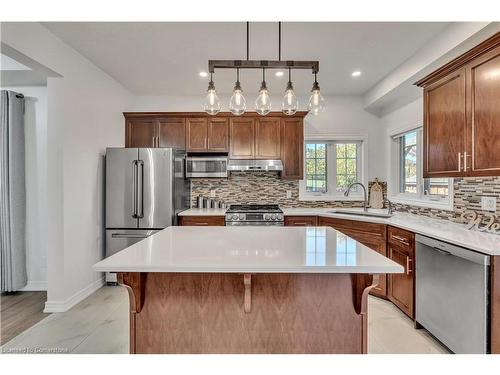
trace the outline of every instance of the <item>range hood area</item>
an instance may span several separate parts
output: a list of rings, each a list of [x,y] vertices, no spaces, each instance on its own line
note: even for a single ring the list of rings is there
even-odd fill
[[[267,160],[245,159],[244,160],[238,159],[229,159],[227,168],[228,172],[249,171],[283,171],[283,164],[281,160]]]

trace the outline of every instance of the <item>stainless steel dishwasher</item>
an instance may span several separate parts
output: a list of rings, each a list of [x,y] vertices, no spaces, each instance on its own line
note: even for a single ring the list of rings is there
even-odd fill
[[[420,235],[416,235],[416,322],[425,328],[452,351],[459,354],[478,353],[488,353],[488,323],[489,319],[488,308],[489,272],[490,257],[486,255]]]

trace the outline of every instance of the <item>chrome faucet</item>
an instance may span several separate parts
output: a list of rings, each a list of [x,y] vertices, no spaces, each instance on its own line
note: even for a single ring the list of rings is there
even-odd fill
[[[363,188],[364,196],[364,204],[363,208],[364,212],[367,212],[368,210],[368,203],[366,187],[361,183],[359,182],[354,182],[349,185],[347,189],[344,193],[344,196],[349,196],[350,191],[354,185],[359,185]]]
[[[388,213],[389,215],[393,214],[394,211],[394,207],[392,202],[388,199],[387,198],[386,202],[388,206]]]

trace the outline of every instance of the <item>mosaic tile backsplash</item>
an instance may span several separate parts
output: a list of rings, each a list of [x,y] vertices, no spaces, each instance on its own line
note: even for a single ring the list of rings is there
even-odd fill
[[[299,201],[299,181],[285,180],[280,178],[278,172],[232,172],[229,179],[217,179],[213,178],[201,179],[191,179],[192,188],[191,193],[191,206],[196,208],[196,200],[197,196],[201,195],[205,197],[210,197],[210,192],[215,189],[215,198],[229,204],[237,203],[240,204],[247,203],[278,204],[283,207],[363,207],[363,201]],[[286,198],[286,191],[291,191],[292,197]]]
[[[463,212],[475,211],[480,214],[493,213],[481,210],[481,196],[492,196],[497,198],[497,209],[496,213],[498,222],[500,217],[500,177],[469,177],[467,178],[454,178],[454,211],[449,211],[397,204],[396,205],[396,210],[437,218],[450,220],[456,222],[463,222],[460,217]]]
[[[363,201],[299,201],[299,181],[282,180],[276,172],[239,172],[232,173],[229,179],[192,179],[191,203],[192,207],[196,207],[196,196],[201,195],[209,198],[211,190],[215,190],[215,198],[228,204],[235,203],[271,203],[278,204],[283,207],[362,207]],[[394,205],[396,210],[436,218],[460,222],[460,215],[466,211],[475,211],[481,214],[487,213],[481,210],[481,196],[493,196],[497,198],[497,217],[500,217],[500,177],[472,177],[470,178],[455,178],[454,183],[454,211],[449,211],[398,204]],[[292,198],[286,198],[286,190],[292,191]],[[380,182],[384,189],[384,200],[386,197],[386,183]]]

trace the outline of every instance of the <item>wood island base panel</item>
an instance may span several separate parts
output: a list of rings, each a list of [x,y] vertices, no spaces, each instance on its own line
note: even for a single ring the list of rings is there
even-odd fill
[[[208,273],[124,272],[118,274],[119,283],[128,289],[130,302],[130,353],[336,353],[367,353],[367,298],[369,291],[378,281],[376,275],[361,274],[265,273],[249,274],[227,273]]]

